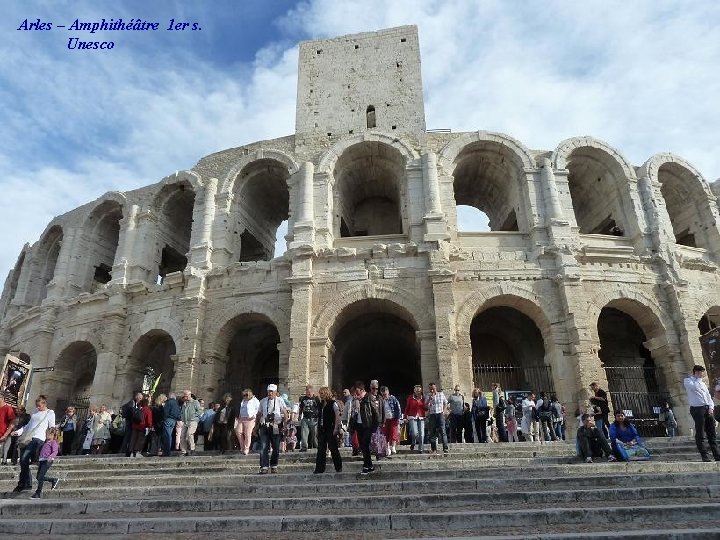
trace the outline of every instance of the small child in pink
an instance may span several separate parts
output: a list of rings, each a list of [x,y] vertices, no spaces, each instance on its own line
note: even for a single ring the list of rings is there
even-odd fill
[[[508,442],[519,442],[517,432],[518,428],[517,419],[513,416],[507,416],[506,419],[506,423],[508,438]]]
[[[46,475],[55,458],[58,454],[59,449],[59,445],[57,441],[58,433],[58,429],[54,427],[50,427],[46,432],[46,439],[39,453],[39,467],[37,475],[38,486],[36,491],[30,498],[37,499],[42,498],[42,491],[44,482],[50,482],[52,491],[56,488],[61,479],[48,477]]]

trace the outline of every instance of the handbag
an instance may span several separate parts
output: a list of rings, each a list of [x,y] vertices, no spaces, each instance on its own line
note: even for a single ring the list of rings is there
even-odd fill
[[[37,430],[43,423],[46,419],[50,411],[46,411],[45,415],[39,423],[30,431],[24,430],[22,435],[18,438],[18,445],[26,446],[30,444],[30,443],[34,437],[34,435]]]
[[[379,428],[377,431],[373,432],[372,437],[371,435],[370,451],[375,454],[379,457],[383,457],[387,455],[387,440],[385,436]]]

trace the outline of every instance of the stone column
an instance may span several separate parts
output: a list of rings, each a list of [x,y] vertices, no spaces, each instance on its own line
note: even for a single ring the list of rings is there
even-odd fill
[[[137,216],[140,209],[136,203],[129,207],[129,213],[121,219],[119,223],[120,227],[118,246],[112,270],[112,279],[108,285],[122,285],[127,284],[129,268],[132,263],[132,259],[137,238]]]
[[[440,268],[433,270],[429,270],[428,274],[432,282],[432,287],[435,322],[435,328],[433,334],[437,336],[436,343],[436,358],[437,368],[440,380],[438,382],[446,390],[461,382],[472,381],[472,365],[468,366],[465,361],[461,367],[458,361],[457,353],[458,349],[454,324],[455,310],[454,283],[455,273],[446,268]]]
[[[285,384],[290,393],[299,395],[307,384],[313,379],[323,380],[322,374],[326,359],[318,357],[310,358],[310,342],[309,337],[311,324],[312,302],[314,287],[311,276],[312,260],[308,257],[293,259],[293,277],[288,278],[292,291],[292,304],[290,317],[289,346],[289,362]]]
[[[293,183],[297,199],[295,202],[297,210],[297,218],[293,220],[293,228],[290,232],[293,236],[293,240],[290,246],[291,249],[306,245],[311,247],[314,242],[315,230],[314,216],[314,165],[310,162],[303,162],[300,166],[298,172],[293,175]]]
[[[104,404],[113,407],[127,396],[118,392],[118,388],[122,386],[116,379],[116,375],[120,362],[120,354],[126,329],[125,322],[124,295],[116,294],[110,298],[109,312],[105,314],[104,336],[103,341],[104,349],[97,352],[97,360],[95,373],[93,381],[91,397],[93,403]]]
[[[422,172],[425,203],[425,214],[423,218],[424,228],[424,240],[428,241],[449,239],[447,228],[446,215],[442,212],[441,203],[441,199],[437,166],[437,155],[433,152],[428,152],[422,155]]]
[[[136,224],[132,246],[132,251],[128,251],[128,263],[126,273],[126,283],[138,281],[154,284],[159,271],[159,248],[156,244],[157,236],[158,217],[154,212],[147,210],[136,214]]]
[[[215,196],[215,209],[212,238],[213,243],[211,257],[213,267],[223,267],[235,262],[239,259],[239,251],[237,254],[233,253],[229,227],[229,220],[231,216],[232,204],[232,193],[221,192]]]
[[[440,373],[437,354],[436,335],[435,331],[431,330],[423,330],[416,333],[419,344],[420,352],[420,364],[422,381],[418,382],[423,386],[424,391],[426,391],[429,383],[434,382],[440,387],[449,388],[444,384],[447,377]]]
[[[199,230],[197,230],[197,244],[191,245],[189,265],[202,269],[209,269],[212,265],[211,259],[213,248],[213,241],[212,237],[215,214],[215,200],[218,182],[217,178],[211,178],[206,181],[205,186],[202,210],[202,219]]]
[[[75,276],[70,274],[72,265],[72,261],[75,257],[73,254],[77,238],[82,233],[81,229],[71,228],[65,228],[63,231],[63,237],[61,241],[61,248],[56,263],[52,280],[47,285],[47,296],[42,302],[51,302],[62,298],[69,295],[74,296],[81,292],[81,286],[74,281]]]
[[[564,220],[564,213],[560,202],[560,198],[551,163],[549,158],[544,158],[541,160],[540,175],[546,202],[545,207],[545,212],[547,213],[546,224],[550,225],[553,219],[560,220]]]

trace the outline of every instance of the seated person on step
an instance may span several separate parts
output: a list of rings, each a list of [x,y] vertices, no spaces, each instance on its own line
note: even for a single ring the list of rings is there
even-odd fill
[[[650,460],[650,454],[643,444],[635,426],[626,418],[623,411],[615,411],[615,421],[610,425],[609,432],[613,450],[618,458],[623,461],[627,461]]]
[[[582,459],[587,463],[593,463],[593,457],[602,457],[603,455],[610,461],[616,461],[615,457],[612,453],[610,446],[602,433],[594,424],[593,416],[584,413],[581,418],[582,424],[577,433],[577,438],[578,446]]]

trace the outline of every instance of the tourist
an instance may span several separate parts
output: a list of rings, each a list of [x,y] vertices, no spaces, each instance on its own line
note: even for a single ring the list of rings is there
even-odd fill
[[[19,436],[11,434],[18,429],[27,425],[30,421],[31,415],[27,413],[25,406],[18,406],[15,411],[15,418],[10,436],[10,447],[8,451],[8,458],[11,462],[12,465],[16,465],[19,459],[19,455],[21,451],[18,444]]]
[[[142,457],[142,450],[145,444],[146,438],[150,431],[153,425],[152,411],[147,398],[143,397],[138,404],[140,406],[133,410],[133,415],[131,419],[131,440],[125,457]]]
[[[535,395],[531,392],[522,402],[522,412],[521,431],[526,441],[535,441],[539,438],[538,427],[538,422],[536,419],[536,410]]]
[[[463,415],[465,400],[459,385],[455,385],[453,393],[447,398],[450,411],[449,418],[450,436],[449,443],[458,442],[462,443],[462,431]]]
[[[271,473],[277,473],[282,427],[282,423],[288,418],[288,410],[283,400],[277,395],[277,384],[268,384],[267,389],[267,396],[260,400],[258,413],[257,413],[255,430],[259,437],[260,443],[260,474],[267,474],[269,469]],[[272,449],[272,453],[269,457],[270,449]]]
[[[553,409],[553,428],[555,433],[558,440],[564,440],[564,436],[562,426],[564,419],[564,410],[562,406],[557,399],[557,397],[553,394],[550,398],[551,405]]]
[[[152,406],[153,426],[150,436],[150,444],[148,450],[149,455],[154,456],[159,456],[162,451],[162,443],[165,419],[165,408],[164,406],[168,399],[166,395],[162,393],[155,398],[153,408]]]
[[[234,415],[232,401],[232,395],[229,393],[224,394],[218,411],[216,415],[213,429],[215,444],[221,455],[225,453],[232,448],[231,439],[230,439],[232,432],[231,426],[234,426]]]
[[[345,388],[343,391],[343,408],[341,416],[342,421],[344,438],[343,442],[343,446],[347,447],[351,447],[351,436],[349,426],[349,417],[352,406],[353,397],[349,389]]]
[[[321,387],[318,393],[321,403],[320,412],[318,420],[318,445],[315,465],[314,474],[321,474],[325,472],[328,448],[332,457],[334,467],[336,472],[342,472],[342,460],[338,448],[338,437],[341,432],[341,414],[339,405],[333,398],[331,391],[328,387]]]
[[[494,410],[494,426],[497,432],[497,441],[493,442],[507,442],[507,436],[504,423],[504,413],[506,406],[505,396],[499,383],[496,382],[492,384],[492,391]]]
[[[599,407],[600,411],[599,423],[596,417],[596,425],[608,438],[609,434],[608,428],[609,424],[609,404],[606,392],[600,388],[597,382],[592,382],[590,388],[593,393],[593,397],[590,398],[590,403],[595,406]]]
[[[111,438],[110,429],[109,430],[112,420],[112,416],[108,411],[106,405],[102,404],[94,417],[92,427],[91,454],[101,454],[105,452]]]
[[[635,426],[627,420],[623,411],[615,411],[615,422],[610,425],[609,434],[613,449],[617,457],[623,461],[645,460],[650,459],[650,454],[644,446],[642,442]]]
[[[77,419],[75,407],[71,406],[67,407],[65,415],[61,421],[59,427],[62,433],[61,455],[67,456],[72,454],[73,443],[77,429]]]
[[[600,457],[604,455],[608,461],[617,461],[604,435],[594,424],[594,420],[592,416],[584,413],[581,418],[582,424],[577,433],[577,445],[579,448],[581,458],[587,463],[593,463],[593,457]]]
[[[540,440],[542,444],[550,438],[553,441],[557,441],[557,436],[555,432],[553,422],[554,408],[551,403],[550,398],[542,391],[536,405],[536,409],[538,413]]]
[[[139,403],[143,398],[143,394],[140,392],[136,392],[133,398],[120,407],[120,415],[125,419],[125,428],[122,445],[121,446],[120,452],[126,454],[124,455],[129,456],[131,452],[130,447],[130,440],[132,436],[132,431],[131,427],[132,425],[134,412],[139,408]]]
[[[162,437],[162,453],[163,457],[170,457],[172,452],[173,444],[173,434],[175,430],[177,422],[180,420],[181,414],[181,408],[177,400],[175,393],[171,392],[169,395],[167,400],[164,404],[164,417]]]
[[[0,392],[0,464],[5,465],[10,448],[12,439],[10,435],[13,430],[13,425],[16,418],[15,412],[12,406],[6,403],[3,394]]]
[[[674,438],[677,432],[678,424],[674,412],[669,403],[665,402],[661,410],[660,419],[664,424],[667,434],[671,440]]]
[[[465,443],[473,443],[473,425],[474,423],[470,405],[470,403],[464,403],[463,418],[462,426],[463,432],[463,439]]]
[[[398,399],[393,395],[391,395],[387,386],[380,387],[380,394],[383,398],[384,410],[384,432],[388,446],[388,457],[392,454],[397,454],[397,445],[400,441],[399,432],[399,425],[401,414],[401,408]]]
[[[487,429],[490,411],[486,396],[483,393],[480,388],[475,388],[472,393],[473,397],[471,411],[474,421],[477,438],[479,443],[487,443]]]
[[[39,395],[35,402],[36,408],[26,425],[15,430],[10,435],[20,437],[17,444],[23,448],[20,452],[20,474],[18,484],[13,491],[16,492],[32,489],[32,479],[30,473],[30,464],[32,460],[44,443],[47,430],[56,424],[54,411],[47,407],[47,398],[43,395]]]
[[[304,452],[311,448],[317,448],[317,427],[320,404],[320,400],[314,393],[314,389],[312,385],[307,385],[305,394],[299,398],[299,417],[301,437],[301,446],[300,451]]]
[[[46,430],[46,439],[40,450],[39,455],[37,478],[38,485],[36,490],[30,498],[35,499],[42,498],[42,490],[45,482],[51,482],[51,490],[55,490],[61,479],[46,476],[49,469],[52,465],[59,452],[59,446],[57,439],[60,432],[58,428],[51,427]]]
[[[516,408],[514,398],[507,398],[507,403],[505,411],[505,421],[506,425],[508,442],[519,442],[518,433],[518,425],[516,415]]]
[[[413,394],[409,396],[406,401],[405,413],[409,428],[410,448],[411,452],[415,451],[416,445],[420,454],[423,450],[425,431],[425,404],[421,385],[414,385]]]
[[[95,423],[95,418],[98,411],[98,407],[94,405],[90,405],[80,433],[79,442],[80,440],[80,447],[77,452],[82,455],[89,455],[91,451],[93,435],[94,437],[93,427]]]
[[[354,393],[353,410],[351,413],[351,422],[357,435],[359,446],[363,456],[363,467],[361,471],[361,475],[365,476],[374,471],[370,450],[370,443],[372,435],[381,423],[381,413],[378,407],[376,400],[371,399],[370,394],[365,391],[364,383],[361,381],[357,381],[354,386]]]
[[[425,404],[427,412],[428,424],[428,428],[430,435],[431,452],[437,452],[438,438],[442,444],[444,455],[449,452],[445,426],[445,420],[449,407],[447,399],[442,391],[438,392],[437,387],[435,383],[429,383],[429,393],[426,399]]]
[[[183,456],[187,455],[194,456],[195,448],[195,442],[194,435],[197,428],[201,412],[201,408],[198,401],[192,394],[190,390],[183,391],[183,402],[181,408],[181,420],[183,424],[180,440],[180,449]]]
[[[236,422],[236,434],[241,451],[245,455],[249,454],[251,446],[252,434],[254,430],[256,418],[259,408],[259,401],[254,395],[251,389],[247,388],[243,392],[238,414],[238,419]]]
[[[203,450],[208,451],[216,449],[214,426],[217,413],[220,408],[220,403],[216,402],[211,402],[206,410],[202,414],[200,418],[199,425],[202,425],[203,435]]]
[[[684,385],[687,392],[688,402],[690,409],[690,414],[693,419],[695,427],[695,442],[703,461],[708,462],[712,460],[704,446],[704,435],[706,435],[710,449],[715,460],[720,462],[720,451],[717,444],[714,411],[714,402],[703,379],[705,368],[699,364],[693,367],[692,375],[684,379]]]

